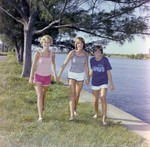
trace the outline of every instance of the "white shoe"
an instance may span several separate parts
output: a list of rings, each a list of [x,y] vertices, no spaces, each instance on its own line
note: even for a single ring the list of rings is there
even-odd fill
[[[96,113],[93,117],[94,119],[98,118],[98,115]]]

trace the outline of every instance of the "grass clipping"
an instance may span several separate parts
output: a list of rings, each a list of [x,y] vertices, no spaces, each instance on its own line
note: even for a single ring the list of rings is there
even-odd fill
[[[148,146],[143,138],[130,131],[118,124],[108,119],[108,126],[104,127],[102,124],[102,115],[97,119],[92,119],[92,117],[95,113],[94,106],[89,103],[78,103],[78,112],[81,114],[73,120],[75,121],[69,122],[68,119],[70,115],[69,104],[69,89],[60,82],[55,82],[52,76],[52,82],[49,88],[46,96],[45,105],[44,119],[43,123],[38,123],[37,97],[33,86],[28,83],[28,78],[20,78],[22,70],[22,64],[17,63],[16,59],[14,55],[8,55],[0,64],[0,130],[0,146],[30,147],[96,147],[144,147]]]

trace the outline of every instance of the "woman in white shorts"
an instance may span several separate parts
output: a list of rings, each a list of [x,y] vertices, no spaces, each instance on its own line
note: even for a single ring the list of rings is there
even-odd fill
[[[92,89],[94,101],[94,105],[96,113],[93,117],[93,118],[97,118],[98,116],[98,106],[99,94],[100,92],[102,108],[103,120],[103,125],[107,125],[106,118],[107,105],[106,101],[106,97],[108,86],[108,80],[109,78],[110,86],[110,87],[111,92],[114,88],[112,80],[111,72],[110,71],[112,68],[107,58],[102,56],[101,54],[103,53],[103,49],[101,45],[95,45],[93,49],[94,57],[90,59],[91,70],[90,73],[89,77],[91,78],[92,76]]]
[[[80,94],[81,90],[83,86],[84,78],[84,72],[86,72],[87,80],[86,79],[86,84],[89,84],[89,75],[88,58],[88,53],[84,50],[85,46],[85,42],[83,38],[81,37],[77,37],[75,41],[75,50],[70,51],[70,52],[67,57],[59,72],[58,76],[58,80],[59,80],[62,73],[64,69],[70,60],[71,60],[71,65],[69,69],[68,70],[68,80],[70,91],[70,111],[71,115],[69,119],[70,121],[74,120],[74,115],[77,116],[79,115],[76,110]]]

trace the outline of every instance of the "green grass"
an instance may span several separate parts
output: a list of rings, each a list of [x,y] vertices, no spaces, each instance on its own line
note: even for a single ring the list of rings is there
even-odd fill
[[[11,53],[9,52],[4,52],[0,51],[0,56],[5,56]]]
[[[45,105],[44,120],[42,124],[37,122],[38,117],[37,104],[37,97],[33,86],[28,83],[28,78],[20,78],[22,70],[22,64],[18,63],[17,62],[14,55],[8,55],[0,64],[0,130],[0,147],[8,146],[17,147],[146,147],[148,146],[145,140],[136,134],[130,131],[125,127],[122,126],[118,123],[116,123],[109,119],[107,120],[109,125],[106,127],[102,125],[102,115],[97,119],[92,119],[92,115],[95,114],[93,105],[89,103],[78,103],[78,111],[80,114],[74,121],[70,122],[68,120],[70,115],[69,106],[69,89],[60,82],[55,82],[52,76],[52,82],[47,93],[46,98]]]

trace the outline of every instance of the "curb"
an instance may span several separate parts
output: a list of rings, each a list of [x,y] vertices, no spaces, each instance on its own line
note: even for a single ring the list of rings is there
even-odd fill
[[[141,120],[118,108],[108,103],[107,104],[107,114],[108,118],[109,118],[116,122],[121,122],[119,123],[126,127],[130,130],[134,132],[147,140],[150,146],[150,125]],[[80,95],[79,103],[80,102],[88,102],[93,103],[93,95],[90,93],[82,89]],[[69,88],[68,83],[69,82],[65,79],[61,77],[60,80],[63,84]],[[101,103],[99,103],[99,109],[101,112]]]

